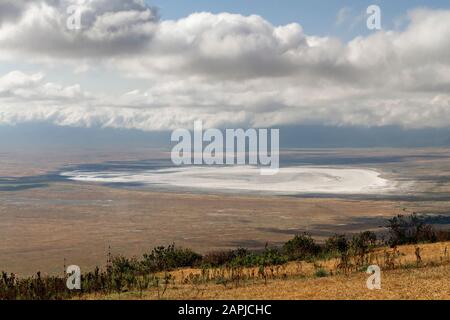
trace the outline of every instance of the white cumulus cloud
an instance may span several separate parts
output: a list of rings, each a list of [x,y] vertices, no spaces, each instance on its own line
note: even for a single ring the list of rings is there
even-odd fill
[[[195,119],[201,119],[209,126],[275,126],[307,123],[337,125],[362,125],[366,126],[397,125],[408,127],[446,127],[450,125],[450,10],[415,9],[409,13],[407,25],[403,31],[384,30],[346,42],[337,39],[310,34],[297,23],[276,26],[258,15],[195,13],[178,20],[160,20],[157,11],[140,0],[111,1],[41,0],[2,3],[0,30],[0,58],[4,64],[30,61],[42,68],[42,73],[11,72],[0,76],[0,123],[15,123],[29,121],[48,121],[59,125],[94,126],[156,130],[190,126]],[[112,71],[123,81],[133,80],[140,83],[139,89],[120,92],[111,89],[110,93],[88,92],[83,83],[66,86],[45,80],[46,69],[56,64],[72,65],[74,72],[84,72],[91,67]],[[67,30],[67,6],[82,3],[82,30]],[[342,20],[346,12],[340,12],[337,19]]]

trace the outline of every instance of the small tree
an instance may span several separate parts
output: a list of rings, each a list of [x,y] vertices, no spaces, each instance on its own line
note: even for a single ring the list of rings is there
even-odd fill
[[[349,244],[347,239],[345,235],[341,235],[337,234],[327,239],[325,243],[325,250],[329,253],[337,253],[341,254],[347,252],[349,248]]]
[[[320,252],[320,248],[315,242],[313,238],[309,234],[305,233],[300,235],[296,235],[293,239],[285,243],[283,247],[283,250],[290,260],[298,260],[311,258],[315,256]]]
[[[389,233],[390,237],[388,242],[391,247],[404,244],[416,244],[420,242],[436,242],[437,238],[436,233],[431,225],[425,224],[424,219],[416,214],[414,212],[412,215],[408,216],[399,215],[393,218],[388,220],[387,228],[389,229]]]

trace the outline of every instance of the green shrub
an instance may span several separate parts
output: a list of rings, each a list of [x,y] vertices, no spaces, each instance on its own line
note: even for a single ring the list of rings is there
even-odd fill
[[[119,255],[112,258],[111,262],[110,271],[111,272],[119,274],[135,273],[139,271],[140,270],[140,266],[139,262],[135,259],[129,259],[125,257]]]
[[[226,265],[233,267],[252,267],[259,266],[282,265],[288,261],[286,257],[278,249],[270,248],[265,247],[264,251],[258,252],[251,252],[246,250],[234,251],[234,258]]]
[[[326,277],[329,275],[327,271],[325,269],[321,268],[320,268],[315,271],[315,276],[319,278]]]
[[[297,235],[292,239],[285,243],[283,247],[283,251],[287,256],[289,260],[294,260],[307,259],[316,256],[320,251],[320,246],[317,245],[312,237],[308,234],[305,233],[301,235]]]
[[[171,270],[177,268],[186,267],[190,267],[198,265],[201,261],[202,257],[200,254],[196,253],[190,249],[180,248],[177,247],[173,244],[166,247],[162,246],[154,248],[149,254],[144,254],[142,264],[145,270],[151,272],[166,271]]]

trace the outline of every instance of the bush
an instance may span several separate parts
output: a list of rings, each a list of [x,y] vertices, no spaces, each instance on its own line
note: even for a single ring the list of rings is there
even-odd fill
[[[328,276],[328,272],[325,269],[321,268],[319,269],[317,269],[315,273],[315,276],[320,278],[322,277],[326,277]]]
[[[235,267],[249,267],[262,266],[281,265],[287,262],[286,258],[279,250],[266,247],[264,251],[260,252],[250,252],[246,250],[239,253],[241,254],[236,254],[232,261],[229,264],[230,266]]]
[[[283,251],[287,256],[289,260],[293,260],[306,259],[311,258],[315,256],[320,252],[320,248],[315,242],[313,238],[305,233],[301,235],[296,235],[293,239],[285,243],[283,247]]]
[[[287,258],[277,249],[274,249],[266,248],[259,257],[256,265],[263,266],[268,266],[281,265],[287,262]]]
[[[349,248],[349,244],[347,239],[345,235],[339,235],[337,234],[327,239],[325,243],[325,251],[329,253],[339,253],[341,254],[347,252]]]
[[[167,247],[161,246],[153,249],[150,254],[144,254],[142,264],[145,269],[150,272],[167,271],[177,268],[186,267],[190,267],[198,265],[201,261],[202,257],[201,255],[196,253],[190,249],[180,248],[177,247],[173,244]]]
[[[230,262],[234,259],[234,256],[233,251],[229,250],[227,251],[218,251],[210,252],[204,255],[202,262],[202,264],[207,266],[214,267],[218,267]]]
[[[350,246],[354,254],[359,255],[361,256],[366,254],[372,249],[376,246],[377,237],[375,233],[368,231],[366,231],[353,236]]]
[[[450,241],[450,231],[442,230],[438,230],[436,233],[436,237],[438,242]]]
[[[116,256],[112,258],[111,263],[110,272],[114,273],[121,274],[135,273],[140,270],[140,266],[138,261],[135,259],[129,259],[125,257],[121,256]]]
[[[243,248],[240,248],[236,250],[220,251],[216,251],[208,253],[203,257],[202,264],[207,266],[216,267],[222,266],[230,263],[237,258],[240,258],[248,256],[250,254],[248,250]]]
[[[387,228],[388,228],[390,237],[388,241],[389,245],[393,246],[405,244],[416,244],[420,242],[437,242],[437,236],[435,231],[431,225],[425,224],[424,218],[419,216],[414,213],[414,214],[407,216],[399,215],[393,218],[388,220]]]

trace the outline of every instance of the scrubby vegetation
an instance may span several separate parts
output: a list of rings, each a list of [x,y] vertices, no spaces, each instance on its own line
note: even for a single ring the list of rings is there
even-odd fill
[[[304,260],[311,259],[317,256],[321,251],[321,247],[315,243],[314,239],[308,234],[305,233],[301,235],[297,235],[292,239],[285,243],[283,247],[283,252],[289,260]]]
[[[83,274],[81,278],[81,290],[69,290],[66,286],[67,277],[42,276],[39,272],[33,277],[21,279],[14,274],[2,273],[0,281],[0,299],[68,299],[91,294],[121,294],[131,291],[137,291],[142,295],[144,291],[153,290],[158,298],[163,298],[168,287],[176,283],[172,271],[182,268],[198,268],[202,273],[189,273],[181,275],[181,283],[188,283],[199,290],[200,284],[210,282],[225,286],[238,286],[249,281],[262,280],[266,285],[269,278],[287,278],[289,273],[285,267],[288,262],[297,264],[296,275],[301,274],[302,263],[307,262],[313,265],[314,269],[313,275],[318,278],[330,276],[334,273],[348,274],[353,271],[360,271],[375,263],[389,269],[403,267],[420,266],[422,262],[420,247],[415,248],[415,266],[410,263],[402,265],[398,262],[401,254],[397,249],[397,245],[426,243],[450,240],[450,231],[438,231],[424,221],[423,217],[414,214],[410,216],[397,216],[387,221],[388,240],[378,239],[375,233],[368,231],[353,235],[334,235],[319,245],[309,234],[299,234],[280,247],[266,247],[258,252],[240,248],[235,250],[210,252],[203,256],[189,249],[177,247],[173,244],[166,247],[158,247],[143,255],[141,259],[108,255],[108,263],[104,269],[97,268],[93,271]],[[333,269],[326,269],[322,261],[336,261]],[[382,246],[391,245],[391,250],[380,251]],[[446,247],[443,258],[448,264],[448,252]]]
[[[432,242],[450,240],[450,231],[440,230],[435,230],[432,225],[426,223],[427,217],[414,214],[406,216],[400,215],[388,220],[389,239],[388,243],[392,246],[407,244],[427,243]]]

